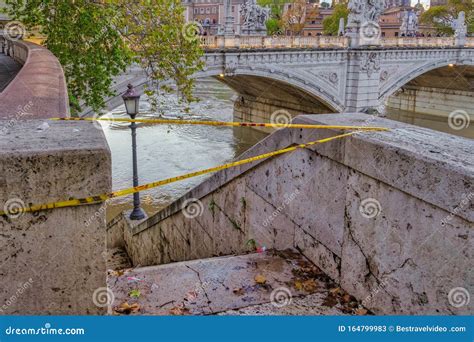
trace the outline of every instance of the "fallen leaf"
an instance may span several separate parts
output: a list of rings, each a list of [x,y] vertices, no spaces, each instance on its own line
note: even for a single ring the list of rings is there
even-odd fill
[[[295,288],[300,291],[303,290],[303,283],[301,281],[297,280],[294,283]]]
[[[128,315],[129,314],[138,312],[140,310],[140,306],[136,303],[135,303],[131,305],[127,302],[124,302],[119,306],[114,309],[115,312]]]
[[[179,305],[174,307],[169,311],[171,315],[177,315],[175,316],[185,315],[189,313],[189,309],[185,308],[186,307],[182,304]]]
[[[341,290],[338,286],[337,288],[333,288],[329,290],[330,295],[335,296],[336,296],[341,293]]]
[[[351,296],[349,294],[345,294],[342,298],[345,303],[349,303],[351,300]]]
[[[186,298],[189,301],[193,301],[198,298],[198,293],[195,291],[191,291],[187,293]]]
[[[304,290],[307,292],[315,292],[318,286],[314,279],[311,279],[304,281],[302,285]]]
[[[363,308],[358,308],[360,309],[356,309],[355,312],[356,315],[366,315],[368,312],[369,311]]]
[[[110,270],[110,275],[113,276],[119,277],[123,275],[124,274],[124,270]]]
[[[237,288],[233,290],[233,293],[236,295],[241,296],[245,294],[245,292],[243,288]]]
[[[132,298],[138,298],[142,295],[141,294],[140,290],[136,289],[134,289],[129,292],[129,296]]]
[[[262,275],[256,275],[254,279],[257,284],[261,284],[262,285],[266,283],[266,278]]]
[[[322,304],[324,306],[330,307],[334,307],[338,302],[336,298],[334,296],[328,295],[330,296],[327,296]]]

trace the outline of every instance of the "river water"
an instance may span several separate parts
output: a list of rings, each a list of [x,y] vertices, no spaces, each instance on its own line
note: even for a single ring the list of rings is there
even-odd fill
[[[151,124],[138,124],[137,135],[139,178],[140,184],[148,183],[223,164],[233,159],[263,138],[265,134],[250,128],[239,127],[189,126],[175,126]],[[210,79],[199,82],[196,87],[195,94],[201,101],[190,106],[190,114],[186,114],[183,107],[178,104],[175,96],[166,96],[161,108],[164,118],[185,118],[191,120],[200,120],[233,121],[233,91],[215,80]],[[131,137],[128,123],[102,123],[112,154],[113,190],[125,189],[132,186],[132,172]],[[181,196],[208,176],[200,176],[146,191],[141,194],[143,207],[151,215]],[[113,199],[107,210],[107,218],[110,220],[123,210],[131,208],[132,197]],[[140,114],[139,118],[159,118],[159,114],[150,110],[150,106],[144,97],[141,102]],[[106,116],[117,118],[128,118],[122,105]]]
[[[266,135],[249,128],[238,128],[203,126],[175,126],[151,124],[138,124],[137,135],[139,175],[140,185],[219,165],[234,159]],[[178,104],[175,96],[166,96],[161,108],[164,118],[176,119],[233,121],[233,91],[215,80],[209,79],[201,81],[197,84],[195,94],[201,101],[190,106],[190,114],[186,114],[183,107]],[[112,154],[113,190],[119,190],[132,186],[132,165],[130,129],[126,123],[112,123],[102,123]],[[181,196],[209,176],[200,176],[146,191],[141,194],[143,208],[151,215]],[[454,130],[449,127],[447,118],[404,111],[387,109],[387,118],[434,129],[452,134],[474,138],[474,125],[462,130]],[[131,208],[132,196],[114,199],[108,207],[107,218],[110,220],[124,210]],[[151,110],[146,98],[142,98],[140,118],[159,118],[159,114]],[[106,116],[117,118],[127,118],[123,105]]]

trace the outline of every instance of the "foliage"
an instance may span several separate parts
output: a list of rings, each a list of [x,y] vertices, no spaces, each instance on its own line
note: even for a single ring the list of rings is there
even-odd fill
[[[157,95],[159,90],[170,92],[173,88],[161,85],[167,80],[173,80],[179,93],[186,102],[193,101],[192,93],[193,81],[191,75],[202,67],[201,58],[202,54],[196,34],[188,34],[184,16],[184,10],[180,0],[136,0],[132,2],[125,0],[77,0],[73,1],[53,0],[6,0],[8,14],[15,19],[23,22],[29,28],[39,28],[41,33],[46,36],[44,45],[57,56],[64,69],[72,105],[82,103],[97,110],[104,106],[104,98],[113,95],[110,89],[114,77],[125,71],[134,61],[145,69],[152,85],[147,91],[151,94]]]
[[[268,7],[271,9],[270,13],[270,17],[266,23],[267,31],[269,35],[281,34],[283,33],[283,29],[281,25],[281,21],[284,5],[287,0],[258,0],[258,4],[264,7]]]
[[[323,21],[323,30],[324,34],[331,35],[337,35],[339,30],[339,26],[340,18],[344,18],[347,24],[347,20],[349,13],[349,11],[346,4],[341,3],[334,6],[334,10],[331,16],[326,17]]]
[[[447,4],[442,6],[434,6],[422,14],[420,21],[422,23],[432,27],[440,34],[452,35],[454,32],[452,25],[453,21],[458,17],[459,12],[464,11],[468,20],[468,33],[474,33],[474,20],[472,19],[474,15],[474,6],[471,0],[448,0]]]
[[[305,25],[306,11],[306,0],[292,0],[288,5],[287,10],[283,13],[281,21],[281,27],[283,28],[284,32],[288,32],[292,35],[300,35]]]
[[[271,18],[266,22],[267,34],[270,35],[275,35],[282,34],[282,28],[280,24],[280,20],[275,18]]]

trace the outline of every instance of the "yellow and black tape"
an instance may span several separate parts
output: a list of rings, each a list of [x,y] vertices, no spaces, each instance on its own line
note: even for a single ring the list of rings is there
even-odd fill
[[[238,127],[258,127],[281,128],[317,129],[332,129],[349,130],[372,131],[387,131],[387,128],[379,127],[357,126],[331,125],[294,124],[284,124],[240,122],[201,121],[172,119],[137,119],[115,118],[54,118],[50,120],[61,121],[95,121],[118,122],[125,122],[129,123],[133,122],[137,123],[160,124],[185,125],[198,125],[215,126]]]
[[[147,190],[186,179],[195,177],[231,168],[272,157],[315,145],[329,142],[335,140],[351,136],[358,132],[350,132],[347,133],[315,141],[286,148],[237,161],[210,168],[162,180],[155,182],[113,192],[106,194],[98,195],[80,199],[70,199],[70,200],[40,205],[35,205],[17,210],[13,213],[10,212],[0,211],[0,216],[11,214],[16,214],[24,212],[34,212],[58,208],[70,207],[93,204],[100,203],[110,199],[124,196]]]

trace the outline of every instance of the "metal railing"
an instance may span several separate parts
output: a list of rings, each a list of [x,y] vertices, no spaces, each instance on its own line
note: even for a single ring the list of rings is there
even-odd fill
[[[202,47],[206,49],[231,48],[304,48],[346,48],[350,45],[348,37],[332,36],[243,36],[228,37],[220,36],[206,36],[201,38]],[[396,37],[394,38],[380,38],[380,47],[444,47],[448,48],[457,46],[455,37]],[[474,47],[474,37],[468,37],[464,47]]]

